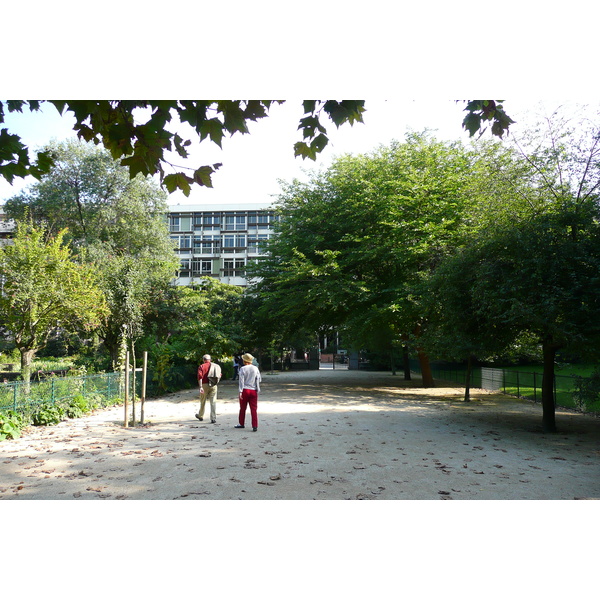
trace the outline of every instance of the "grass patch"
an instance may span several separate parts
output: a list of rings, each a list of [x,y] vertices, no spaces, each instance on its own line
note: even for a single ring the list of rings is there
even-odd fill
[[[555,369],[555,379],[556,383],[555,400],[556,404],[562,407],[600,413],[600,400],[596,400],[588,395],[587,400],[582,403],[581,378],[590,378],[599,366],[592,364],[569,365],[557,365]],[[524,366],[498,367],[497,369],[504,373],[499,375],[499,391],[511,395],[530,399],[541,403],[541,393],[543,369],[543,365],[526,365]],[[465,384],[465,369],[458,368],[450,370],[433,369],[434,378],[455,382],[461,385]],[[483,386],[482,381],[481,368],[476,368],[473,372],[471,385],[475,388]]]

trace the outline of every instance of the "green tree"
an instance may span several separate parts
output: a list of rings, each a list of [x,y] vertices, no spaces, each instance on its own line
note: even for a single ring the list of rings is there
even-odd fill
[[[37,351],[44,347],[50,335],[58,329],[68,332],[81,328],[89,331],[98,327],[107,314],[106,303],[92,268],[75,260],[68,245],[63,243],[64,231],[59,232],[55,237],[46,239],[44,228],[35,226],[31,223],[18,223],[14,243],[0,247],[0,275],[2,279],[2,292],[0,296],[0,313],[3,325],[12,336],[21,354],[22,378],[29,383],[32,359]]]
[[[89,245],[99,242],[111,242],[116,249],[126,250],[132,255],[144,249],[153,249],[156,254],[167,253],[170,247],[164,216],[168,210],[167,196],[152,179],[139,175],[131,179],[127,170],[111,157],[108,151],[85,142],[73,139],[61,142],[53,142],[44,149],[55,158],[52,169],[37,182],[6,201],[4,208],[7,215],[16,220],[23,219],[27,215],[36,222],[45,224],[49,232],[54,233],[61,229],[68,228],[68,235],[74,242],[76,246]]]
[[[486,239],[472,248],[468,261],[473,267],[473,279],[469,287],[468,300],[464,306],[471,311],[471,318],[463,321],[469,323],[481,322],[481,330],[467,329],[472,342],[482,344],[481,340],[495,332],[498,339],[513,340],[524,332],[536,336],[542,348],[544,369],[542,384],[543,429],[549,432],[556,431],[553,389],[556,352],[561,349],[596,354],[600,337],[600,228],[597,217],[579,221],[580,230],[576,240],[571,235],[572,214],[568,212],[541,215],[523,223],[517,224],[492,238]]]
[[[216,359],[221,359],[234,354],[239,348],[241,333],[239,325],[238,313],[242,295],[242,289],[238,287],[210,280],[195,288],[183,288],[179,305],[183,317],[178,326],[179,330],[177,336],[185,349],[185,358],[200,365],[202,355],[208,353]]]
[[[515,245],[530,253],[523,258],[538,285],[531,320],[537,327],[524,327],[540,336],[544,360],[542,391],[544,411],[543,420],[544,428],[549,431],[555,431],[555,413],[552,395],[556,351],[576,343],[582,348],[594,349],[585,342],[596,337],[597,331],[593,319],[598,303],[597,255],[598,224],[600,220],[600,113],[594,108],[580,106],[577,110],[560,107],[547,116],[541,118],[537,125],[518,138],[511,139],[513,146],[529,169],[528,184],[530,192],[527,196],[530,211],[519,230],[526,230],[531,248],[521,242]],[[515,308],[527,302],[522,297],[514,304]],[[529,264],[538,257],[537,264]],[[584,324],[591,317],[590,325]]]
[[[326,172],[316,174],[309,183],[292,182],[285,187],[280,199],[281,222],[277,237],[269,244],[269,258],[259,264],[256,273],[261,279],[255,288],[267,297],[266,309],[294,328],[308,324],[315,330],[324,325],[341,326],[352,321],[351,331],[357,340],[364,339],[372,328],[372,318],[381,326],[383,317],[387,320],[386,328],[398,338],[393,342],[397,345],[418,334],[423,316],[419,297],[415,294],[418,284],[448,250],[466,235],[468,223],[463,219],[471,202],[468,181],[472,157],[461,144],[438,142],[428,134],[410,134],[404,143],[397,143],[368,155],[340,157]]]
[[[524,336],[537,338],[543,354],[544,372],[542,386],[543,426],[546,431],[556,430],[553,394],[555,352],[565,349],[594,353],[598,340],[598,224],[600,220],[600,129],[598,116],[585,112],[584,119],[568,120],[560,109],[504,149],[487,145],[480,149],[480,165],[486,173],[475,177],[479,201],[473,213],[473,234],[466,247],[439,267],[431,281],[430,297],[436,305],[428,337],[440,351],[444,344],[454,344],[454,353],[484,354],[513,344]]]
[[[146,316],[143,337],[139,340],[138,349],[148,351],[152,368],[155,370],[157,383],[161,390],[176,389],[178,385],[185,385],[186,377],[194,374],[203,354],[208,353],[217,361],[230,356],[239,350],[243,335],[240,316],[240,307],[242,296],[241,288],[207,279],[203,284],[192,287],[172,286],[164,296],[153,302],[150,312]]]
[[[47,149],[55,158],[54,168],[24,192],[8,200],[5,206],[6,214],[18,220],[29,214],[36,222],[44,223],[52,232],[68,228],[68,235],[81,258],[94,264],[110,310],[110,316],[98,330],[114,367],[120,362],[120,347],[133,343],[142,333],[145,313],[170,284],[178,265],[164,215],[167,211],[166,195],[150,178],[139,175],[131,179],[126,168],[113,159],[107,151],[85,142],[71,140],[49,145]]]
[[[190,140],[168,130],[168,126],[176,119],[191,126],[201,141],[209,139],[220,146],[224,134],[248,133],[247,123],[267,116],[271,105],[283,101],[251,100],[136,101],[132,100],[112,101],[79,100],[75,101],[32,101],[12,100],[0,105],[0,124],[4,122],[4,105],[8,111],[39,110],[42,102],[49,102],[62,114],[66,111],[72,112],[76,119],[75,131],[81,139],[104,145],[115,159],[128,168],[132,177],[139,173],[146,175],[159,174],[162,182],[170,192],[180,189],[188,196],[192,185],[212,186],[211,176],[221,164],[204,165],[185,173],[166,161],[165,152],[173,151],[183,158],[187,157]],[[295,156],[314,159],[328,143],[327,131],[323,123],[325,116],[337,126],[347,122],[351,124],[363,121],[364,101],[355,100],[327,101],[306,100],[302,103],[304,113],[298,124],[303,138],[294,145]],[[38,152],[32,161],[27,148],[18,136],[3,128],[0,132],[0,175],[10,182],[16,177],[31,175],[38,178],[50,170],[53,160],[52,155],[45,151]],[[492,134],[500,136],[507,132],[512,121],[505,112],[501,101],[478,100],[466,102],[464,126],[472,135],[491,123]]]

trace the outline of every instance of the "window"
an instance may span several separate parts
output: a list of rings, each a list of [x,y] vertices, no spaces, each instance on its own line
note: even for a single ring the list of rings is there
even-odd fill
[[[216,235],[213,236],[209,235],[205,235],[201,237],[197,236],[194,239],[194,248],[196,253],[209,254],[218,254],[220,246],[220,236]]]
[[[246,216],[233,216],[225,216],[225,229],[229,231],[238,230],[246,230]]]
[[[190,260],[188,259],[181,259],[179,272],[178,275],[180,277],[189,277],[190,275],[189,268],[190,270]]]
[[[192,275],[195,277],[206,277],[212,275],[212,261],[208,260],[194,259],[192,262]]]
[[[216,228],[220,227],[220,216],[210,215],[204,215],[202,218],[203,225],[206,227],[216,227]]]
[[[171,216],[170,231],[172,232],[176,232],[180,231],[180,217]]]
[[[223,247],[225,252],[233,252],[237,249],[242,249],[246,247],[246,234],[225,234],[223,237]]]
[[[235,235],[231,234],[225,234],[223,237],[223,248],[227,251],[232,251],[235,246]]]
[[[263,252],[265,244],[268,241],[269,237],[267,234],[256,234],[248,237],[248,252]]]
[[[258,227],[261,229],[268,228],[269,226],[270,219],[268,214],[259,214],[257,218]]]
[[[175,248],[181,251],[189,251],[191,248],[191,236],[187,235],[171,235],[170,237],[175,243]]]
[[[249,226],[257,227],[261,229],[269,228],[274,219],[273,214],[265,212],[261,212],[259,213],[253,213],[249,215]]]
[[[223,276],[228,277],[234,277],[236,276],[241,277],[245,277],[245,263],[244,259],[225,259],[224,262]]]

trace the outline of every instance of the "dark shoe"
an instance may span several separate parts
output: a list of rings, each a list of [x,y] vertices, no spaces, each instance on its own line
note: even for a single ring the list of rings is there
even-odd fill
[[[236,425],[235,428],[245,428],[245,426],[243,425]]]
[[[216,423],[216,420],[211,420],[211,424],[212,422],[213,424]]]
[[[199,414],[195,414],[194,416],[200,421],[203,421],[203,417],[200,417]]]
[[[253,430],[253,432],[256,432],[257,431],[257,427],[254,427]]]

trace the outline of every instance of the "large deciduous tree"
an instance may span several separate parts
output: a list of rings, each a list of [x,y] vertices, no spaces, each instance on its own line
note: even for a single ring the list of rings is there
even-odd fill
[[[494,236],[482,240],[448,262],[438,275],[465,270],[468,274],[461,283],[448,279],[441,295],[446,326],[461,327],[445,339],[457,342],[467,336],[463,347],[474,353],[478,350],[491,351],[502,342],[507,345],[524,332],[535,336],[542,348],[543,360],[542,399],[544,431],[556,431],[554,399],[554,369],[556,352],[561,349],[577,353],[586,352],[595,353],[600,339],[600,226],[597,219],[580,220],[578,238],[571,237],[571,213],[537,215],[527,222],[517,223]],[[451,302],[453,297],[460,299],[458,303]]]
[[[49,145],[47,150],[55,156],[54,168],[39,181],[6,202],[5,212],[18,221],[28,214],[38,223],[43,223],[51,232],[66,228],[74,249],[85,259],[95,264],[110,310],[110,317],[104,321],[99,332],[115,366],[124,335],[130,342],[140,335],[145,313],[170,284],[178,264],[169,235],[165,217],[168,210],[165,193],[149,178],[139,175],[131,180],[126,168],[118,164],[107,151],[85,142],[72,140]]]
[[[27,222],[20,222],[13,243],[0,247],[0,275],[2,282],[0,297],[0,317],[2,324],[11,335],[21,354],[21,369],[23,378],[27,383],[30,378],[31,362],[36,352],[44,347],[51,334],[59,329],[68,333],[79,329],[92,330],[98,327],[108,312],[105,299],[92,268],[75,260],[68,245],[63,243],[65,232],[61,231],[54,237],[47,238],[43,227],[37,227]]]
[[[478,178],[480,202],[472,216],[477,225],[467,246],[443,263],[430,281],[431,298],[437,301],[437,310],[428,335],[438,349],[450,341],[455,347],[445,351],[484,354],[513,342],[524,334],[537,339],[542,350],[544,367],[542,384],[543,426],[546,431],[556,431],[553,389],[556,352],[562,349],[596,354],[600,334],[600,121],[596,115],[585,112],[585,119],[567,120],[563,111],[557,111],[533,129],[512,140],[508,152],[488,147],[480,155],[481,163],[487,163],[487,178]]]
[[[464,217],[471,200],[467,178],[471,163],[470,153],[459,143],[440,143],[427,134],[410,134],[404,143],[397,143],[368,155],[340,157],[326,172],[316,174],[309,183],[294,182],[286,186],[280,197],[281,222],[277,237],[269,244],[269,258],[260,263],[256,273],[261,277],[256,289],[267,296],[267,308],[293,327],[309,324],[315,329],[323,325],[339,326],[352,322],[351,330],[357,339],[364,339],[373,322],[386,318],[388,330],[398,336],[397,343],[418,333],[423,315],[416,289],[423,275],[433,268],[450,246],[465,236],[466,224]],[[424,383],[432,384],[426,375]]]

